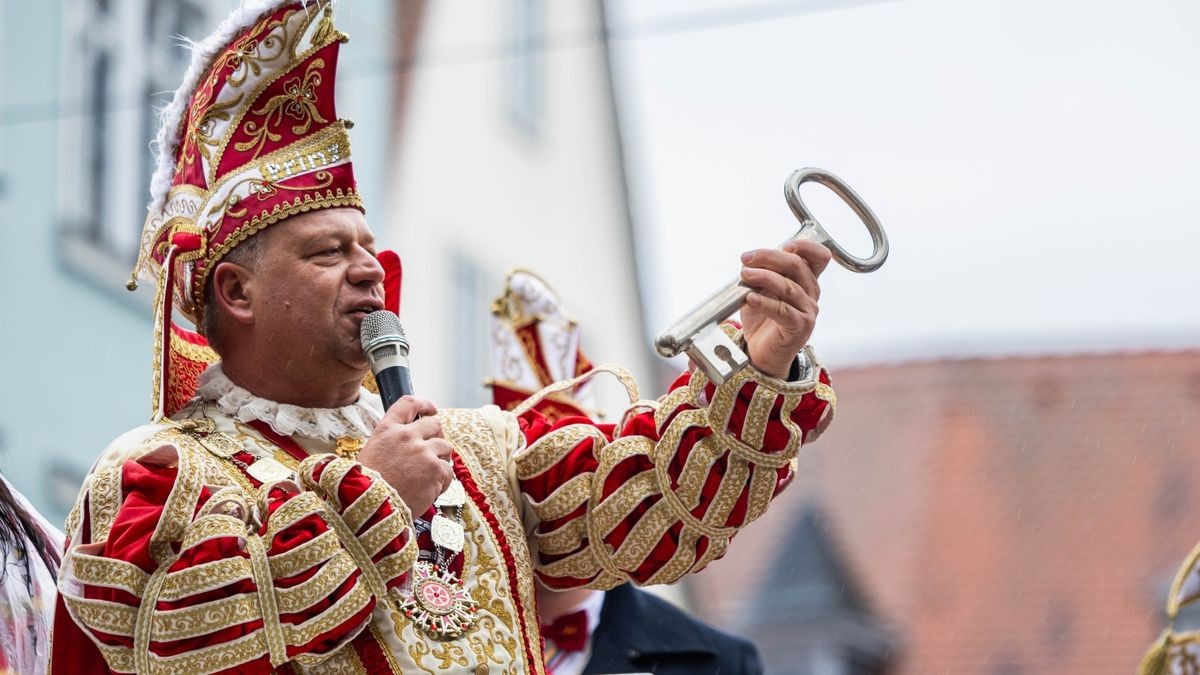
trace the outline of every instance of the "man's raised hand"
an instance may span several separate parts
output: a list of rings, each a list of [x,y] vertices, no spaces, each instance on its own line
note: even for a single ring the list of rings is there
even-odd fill
[[[428,400],[412,396],[404,396],[390,408],[376,426],[358,458],[361,463],[379,472],[396,490],[409,508],[414,518],[420,517],[455,478],[451,463],[453,445],[443,437],[440,423],[436,417],[437,408]]]
[[[781,249],[758,249],[742,254],[741,280],[753,289],[740,312],[750,363],[765,374],[782,379],[787,377],[793,358],[807,343],[815,327],[820,291],[818,278],[831,260],[831,253],[826,247],[809,241],[788,241]]]

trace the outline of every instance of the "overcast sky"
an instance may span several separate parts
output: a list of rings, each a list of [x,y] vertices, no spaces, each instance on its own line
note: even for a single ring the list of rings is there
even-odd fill
[[[660,252],[642,263],[646,282],[661,290],[646,299],[658,330],[717,286],[710,274],[733,278],[741,250],[778,243],[797,227],[782,197],[783,182],[794,167],[821,166],[847,179],[883,220],[893,247],[885,268],[867,276],[832,267],[824,278],[823,310],[814,344],[830,363],[851,364],[953,355],[1067,352],[1200,346],[1200,222],[1200,4],[1190,0],[896,0],[891,2],[618,0],[613,11],[618,84],[643,251]],[[853,250],[868,253],[869,241],[840,202],[815,187],[805,193],[818,217]]]

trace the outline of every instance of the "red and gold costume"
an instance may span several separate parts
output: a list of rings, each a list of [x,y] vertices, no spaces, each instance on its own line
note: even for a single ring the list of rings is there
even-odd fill
[[[792,476],[795,455],[831,418],[834,399],[827,375],[808,354],[810,377],[789,383],[746,369],[717,388],[699,372],[682,375],[658,401],[637,401],[615,426],[569,413],[552,419],[533,409],[444,410],[439,414],[465,500],[456,510],[463,534],[460,553],[434,558],[437,506],[415,515],[377,473],[353,459],[382,413],[377,398],[364,388],[356,404],[337,409],[307,409],[262,399],[229,381],[202,338],[171,323],[172,308],[196,322],[204,312],[204,281],[216,262],[248,236],[295,213],[337,206],[361,207],[354,185],[346,127],[333,112],[333,82],[341,36],[323,4],[258,0],[245,3],[212,37],[198,45],[197,61],[164,124],[163,149],[139,264],[158,278],[154,421],[114,440],[92,468],[68,521],[52,672],[120,672],[544,672],[532,577],[554,587],[671,583],[721,557],[737,530],[760,516]],[[429,566],[452,582],[424,586]]]

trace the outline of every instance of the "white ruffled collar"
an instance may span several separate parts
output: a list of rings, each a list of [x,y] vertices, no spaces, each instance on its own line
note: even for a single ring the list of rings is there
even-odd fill
[[[200,377],[197,392],[201,398],[215,403],[221,412],[243,422],[258,420],[265,422],[277,433],[287,436],[297,435],[329,441],[347,437],[367,439],[381,417],[382,407],[378,396],[362,388],[359,398],[355,403],[338,408],[308,408],[276,402],[258,397],[233,383],[224,373],[220,362],[209,366]]]

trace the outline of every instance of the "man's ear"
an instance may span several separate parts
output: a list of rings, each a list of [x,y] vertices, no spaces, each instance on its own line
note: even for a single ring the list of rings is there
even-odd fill
[[[252,272],[236,263],[230,262],[219,262],[212,273],[214,300],[223,310],[223,314],[233,321],[242,324],[251,324],[255,321],[252,300],[254,289],[254,280]]]

